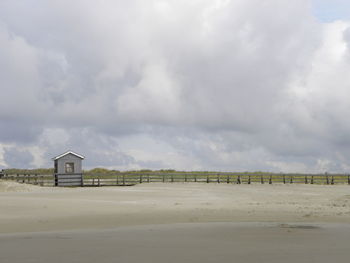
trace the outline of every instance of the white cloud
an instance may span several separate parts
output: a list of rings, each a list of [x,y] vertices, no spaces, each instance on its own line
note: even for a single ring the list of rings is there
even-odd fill
[[[6,147],[2,144],[0,144],[0,167],[6,167],[7,165],[4,159],[4,147]]]

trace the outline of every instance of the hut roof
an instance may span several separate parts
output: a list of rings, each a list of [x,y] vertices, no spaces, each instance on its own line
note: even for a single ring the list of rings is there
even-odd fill
[[[52,160],[56,160],[61,158],[69,154],[71,154],[79,158],[84,159],[85,157],[72,151],[68,151],[64,153],[53,158],[52,159]]]

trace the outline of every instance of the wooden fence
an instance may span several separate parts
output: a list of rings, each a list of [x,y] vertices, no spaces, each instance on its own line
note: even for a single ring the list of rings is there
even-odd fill
[[[58,174],[58,173],[54,175],[54,185],[57,186],[83,186],[83,174],[81,173],[63,174]]]
[[[46,175],[28,174],[3,174],[1,178],[0,176],[0,179],[4,180],[15,181],[15,182],[31,184],[45,186],[53,186],[54,184],[54,179],[53,175]]]
[[[197,173],[199,174],[191,173],[131,173],[121,173],[114,175],[83,175],[83,186],[127,186],[144,183],[185,183],[189,182],[196,183],[215,183],[238,184],[323,184],[327,185],[344,184],[350,185],[350,175],[342,174],[256,174],[220,173]],[[3,174],[2,179],[5,180],[10,180],[18,182],[44,186],[55,186],[54,175],[21,174],[10,175],[8,174]]]

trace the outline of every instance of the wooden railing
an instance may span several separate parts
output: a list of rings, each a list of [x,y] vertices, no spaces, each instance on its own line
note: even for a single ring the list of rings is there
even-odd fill
[[[47,186],[53,186],[54,184],[54,179],[53,175],[46,175],[28,174],[3,174],[3,175],[0,179],[5,180],[15,181],[20,183],[24,183],[36,185]]]
[[[215,183],[238,184],[322,184],[326,185],[345,184],[350,185],[350,175],[344,174],[269,174],[225,173],[141,173],[121,173],[114,175],[83,175],[83,186],[127,186],[144,183]],[[44,186],[54,186],[54,175],[16,174],[15,175],[3,174],[2,179],[5,180],[10,180],[18,182]]]
[[[83,186],[83,174],[81,173],[60,174],[58,174],[57,172],[54,176],[54,185],[57,186]]]

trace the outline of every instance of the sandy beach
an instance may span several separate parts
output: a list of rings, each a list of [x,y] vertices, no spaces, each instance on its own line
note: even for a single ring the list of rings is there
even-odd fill
[[[128,187],[64,188],[50,188],[0,181],[0,262],[97,262],[110,262],[114,259],[124,262],[167,262],[232,262],[233,256],[236,262],[265,262],[328,262],[335,259],[339,262],[348,262],[350,234],[350,187],[346,185],[267,185],[250,185],[183,183],[164,184],[160,183],[144,184]],[[57,247],[64,255],[55,260],[53,255],[59,254]],[[19,246],[21,253],[14,253]]]
[[[350,223],[350,187],[346,185],[327,186],[323,185],[259,185],[249,185],[186,183],[163,184],[161,183],[143,184],[130,187],[60,188],[41,187],[10,182],[0,182],[0,233],[47,231],[78,229],[103,228],[110,228],[124,226],[154,224],[222,222],[285,222]]]

